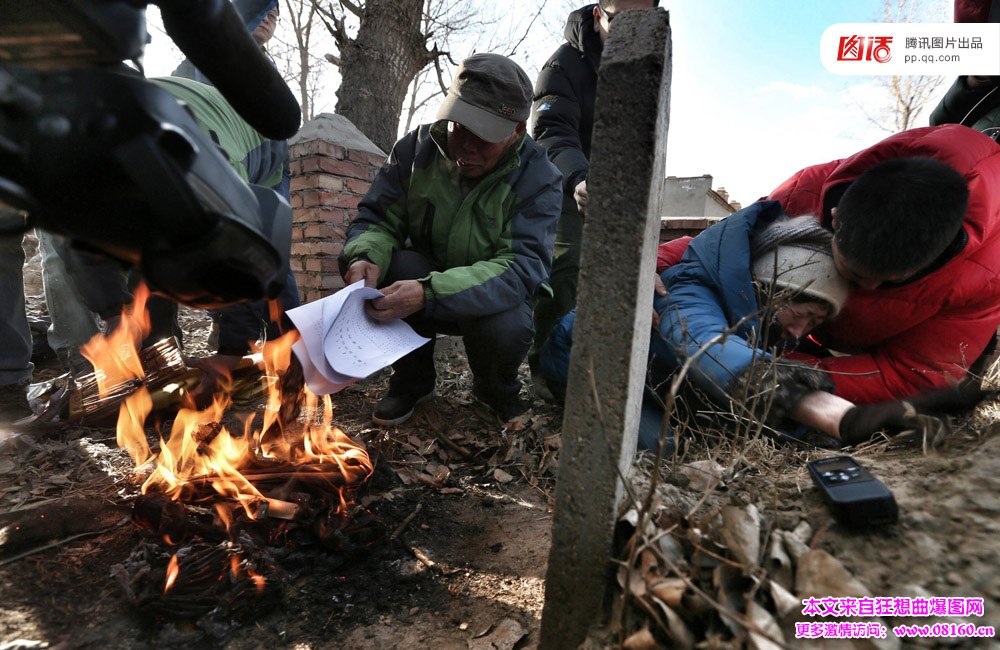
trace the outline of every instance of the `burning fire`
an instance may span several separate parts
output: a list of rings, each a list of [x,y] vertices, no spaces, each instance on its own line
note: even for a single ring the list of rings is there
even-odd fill
[[[179,574],[179,561],[176,553],[172,555],[167,567],[164,591],[165,594],[174,584]]]
[[[159,491],[174,500],[187,500],[208,486],[225,500],[241,506],[249,517],[256,520],[268,512],[275,518],[294,517],[295,505],[264,496],[251,480],[280,468],[290,475],[339,476],[339,484],[330,483],[339,496],[341,509],[346,512],[348,501],[341,486],[356,484],[368,476],[373,468],[365,449],[332,424],[333,406],[328,396],[324,397],[321,421],[300,427],[280,418],[283,402],[281,378],[291,364],[291,347],[299,335],[294,331],[264,345],[259,356],[264,366],[267,403],[258,428],[254,424],[254,416],[247,419],[239,435],[234,435],[220,422],[231,403],[228,387],[217,393],[208,407],[199,411],[192,403],[178,411],[167,437],[161,437],[158,453],[154,455],[147,442],[144,424],[154,405],[145,383],[146,375],[140,361],[139,346],[151,328],[145,306],[150,292],[142,285],[131,308],[124,312],[119,326],[108,335],[97,335],[80,350],[95,368],[100,398],[131,390],[120,409],[117,426],[118,445],[127,450],[138,468],[151,464],[152,470],[142,486],[142,492]],[[228,528],[232,515],[218,502],[214,508]],[[306,388],[306,407],[314,413],[319,399]],[[167,590],[176,578],[176,571],[167,577]],[[170,564],[176,568],[176,556]]]

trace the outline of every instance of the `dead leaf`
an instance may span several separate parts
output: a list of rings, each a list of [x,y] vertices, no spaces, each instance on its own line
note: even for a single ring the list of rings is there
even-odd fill
[[[673,647],[682,650],[688,650],[694,647],[695,641],[694,637],[679,615],[669,606],[659,598],[653,597],[651,600],[656,604],[667,619],[668,629],[669,634],[673,643]]]
[[[622,647],[626,650],[656,650],[663,647],[657,642],[648,628],[644,628],[629,636],[624,642]]]
[[[752,503],[745,507],[733,506],[724,506],[721,513],[723,522],[722,535],[728,548],[739,562],[748,568],[758,565],[760,554],[760,527],[758,510]]]
[[[775,580],[769,580],[768,584],[771,596],[775,604],[779,617],[783,619],[791,612],[799,610],[802,602]]]
[[[561,434],[554,434],[544,438],[545,445],[550,449],[555,450],[560,449],[561,445]]]
[[[58,485],[67,485],[71,483],[71,482],[67,475],[61,474],[53,474],[46,477],[46,481],[51,484]]]
[[[678,578],[667,578],[658,582],[649,589],[653,595],[671,607],[675,608],[679,606],[684,592],[687,586],[686,582],[682,579]]]
[[[781,630],[774,618],[765,608],[752,600],[747,607],[747,618],[766,634],[766,636],[754,631],[749,632],[749,647],[755,650],[782,650],[785,640]]]
[[[504,618],[496,623],[487,635],[479,635],[468,642],[470,650],[511,650],[527,635],[528,630],[516,620],[509,618]]]
[[[721,465],[711,460],[705,460],[688,463],[682,466],[678,469],[680,473],[688,478],[690,482],[688,489],[698,492],[703,492],[719,484],[723,475],[724,469]]]
[[[463,494],[464,492],[463,488],[453,487],[440,488],[439,493],[442,494]]]
[[[791,559],[788,555],[785,548],[783,531],[776,531],[771,537],[765,566],[772,581],[777,581],[781,586],[787,590],[792,588],[792,566]]]
[[[868,588],[848,571],[840,561],[825,551],[815,549],[803,554],[798,560],[796,571],[796,594],[800,597],[812,596],[831,597],[851,596],[868,597],[872,595]]]
[[[7,474],[12,473],[16,470],[17,466],[12,460],[4,459],[0,461],[0,474]]]
[[[505,484],[513,480],[513,476],[505,471],[499,468],[495,469],[493,474],[494,478],[497,482]]]

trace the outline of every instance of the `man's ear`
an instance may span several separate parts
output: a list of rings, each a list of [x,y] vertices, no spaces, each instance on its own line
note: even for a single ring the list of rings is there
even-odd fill
[[[837,229],[837,217],[836,219],[837,208],[835,207],[831,209],[831,226],[834,233]]]
[[[592,10],[593,18],[593,29],[596,33],[601,31],[600,27],[601,13],[599,6],[599,4],[595,4]]]
[[[525,134],[526,130],[526,121],[522,121],[517,124],[514,134],[518,139]]]

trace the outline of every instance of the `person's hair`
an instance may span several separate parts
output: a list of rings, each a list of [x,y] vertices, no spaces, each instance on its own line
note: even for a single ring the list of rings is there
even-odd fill
[[[616,2],[616,0],[598,0],[598,3],[602,9],[607,10],[610,6]],[[660,0],[653,0],[653,7],[658,7]]]
[[[951,166],[931,158],[899,158],[879,163],[858,177],[846,190],[836,209],[834,241],[843,258],[860,271],[872,274],[896,274],[916,272],[930,265],[955,238],[962,225],[968,202],[968,189],[965,179]]]

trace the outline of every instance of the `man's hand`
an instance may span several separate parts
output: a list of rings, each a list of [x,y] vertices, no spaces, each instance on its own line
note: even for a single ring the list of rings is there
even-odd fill
[[[375,264],[367,260],[357,260],[350,265],[344,280],[346,285],[350,285],[359,280],[363,279],[366,287],[372,288],[376,288],[380,275],[380,268]]]
[[[662,297],[666,296],[668,292],[659,274],[654,272],[654,286],[655,294]],[[652,314],[652,327],[654,331],[658,331],[660,324],[660,316],[654,307]]]
[[[404,280],[396,282],[382,290],[383,297],[370,300],[366,303],[366,313],[375,320],[385,322],[400,318],[404,318],[418,311],[424,307],[425,301],[423,285],[417,280]]]
[[[576,201],[579,212],[584,215],[586,214],[588,201],[587,182],[585,180],[576,185],[574,192],[574,197]]]

